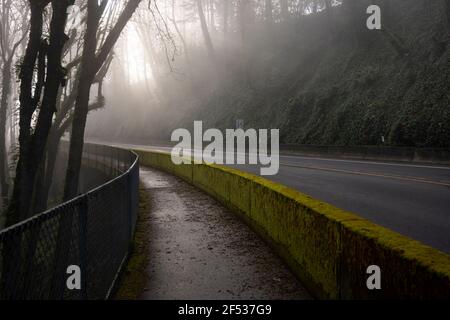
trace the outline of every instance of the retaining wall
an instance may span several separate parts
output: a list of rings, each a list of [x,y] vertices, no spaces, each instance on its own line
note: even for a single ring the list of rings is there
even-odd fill
[[[161,169],[178,176],[208,193],[238,214],[270,243],[314,296],[323,299],[450,299],[450,256],[446,254],[363,219],[353,214],[339,209],[289,188],[256,176],[221,166],[211,165],[174,165],[169,154],[135,150],[140,156],[141,164]],[[366,271],[369,265],[378,265],[381,269],[381,290],[368,290],[366,283],[369,276]]]

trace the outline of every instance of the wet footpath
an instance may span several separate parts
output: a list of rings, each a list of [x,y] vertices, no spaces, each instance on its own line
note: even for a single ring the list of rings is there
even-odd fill
[[[299,299],[311,299],[311,297],[285,265],[272,251],[268,245],[243,222],[214,199],[184,181],[165,173],[147,168],[141,168],[141,181],[146,193],[149,197],[148,218],[149,263],[146,270],[148,283],[140,299]]]

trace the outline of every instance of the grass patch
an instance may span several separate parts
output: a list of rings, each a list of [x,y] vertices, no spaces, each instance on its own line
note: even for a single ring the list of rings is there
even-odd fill
[[[139,299],[145,288],[148,282],[147,269],[149,261],[149,238],[148,240],[150,218],[149,214],[151,205],[151,197],[141,185],[140,192],[140,199],[138,216],[135,234],[132,246],[133,247],[132,252],[125,269],[121,277],[119,286],[114,298],[116,300],[135,300]]]

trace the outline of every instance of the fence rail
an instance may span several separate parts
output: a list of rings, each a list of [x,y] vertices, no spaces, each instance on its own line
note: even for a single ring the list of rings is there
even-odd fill
[[[110,173],[112,179],[104,184],[65,203],[6,229],[0,231],[0,299],[109,299],[119,273],[127,256],[131,240],[133,236],[137,217],[139,182],[139,159],[135,153],[113,147],[91,144],[86,144],[83,157],[83,165]],[[66,284],[77,284],[76,278],[72,278],[67,269],[71,266],[77,266],[81,272],[81,286],[78,290]]]

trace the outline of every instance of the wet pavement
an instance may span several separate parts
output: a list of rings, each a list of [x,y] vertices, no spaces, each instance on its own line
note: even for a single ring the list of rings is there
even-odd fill
[[[141,180],[151,199],[149,218],[149,247],[148,284],[141,298],[146,299],[301,299],[311,299],[311,297],[285,265],[257,235],[231,212],[209,196],[194,187],[175,177],[152,169],[141,168]]]

